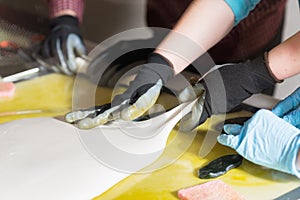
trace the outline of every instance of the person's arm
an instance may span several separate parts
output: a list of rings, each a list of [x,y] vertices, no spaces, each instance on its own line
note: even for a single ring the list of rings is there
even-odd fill
[[[75,17],[79,19],[79,21],[82,21],[83,16],[83,12],[85,4],[85,0],[48,0],[49,8],[50,13],[49,11],[50,18],[54,18],[59,17],[65,15],[69,15]]]
[[[290,77],[299,73],[300,73],[300,32],[299,32],[294,35],[276,47],[271,50],[268,54],[269,66],[272,72],[278,80],[282,80]]]
[[[79,23],[82,19],[83,10],[84,6],[84,0],[48,0],[49,7],[50,11],[50,15],[49,26],[50,31],[42,43],[38,51],[39,55],[51,65],[55,71],[69,75],[72,75],[76,73],[78,67],[74,59],[78,56],[85,56],[86,52],[85,46],[83,40],[81,36],[79,27]]]
[[[173,29],[160,44],[155,51],[165,57],[171,62],[172,62],[175,73],[179,73],[192,62],[223,38],[232,28],[234,24],[234,14],[231,9],[224,0],[194,0]],[[184,37],[179,38],[178,33]]]
[[[260,0],[239,1],[233,0],[194,0],[177,23],[170,34],[166,36],[166,37],[157,48],[155,52],[160,54],[167,58],[173,65],[175,72],[179,73],[197,58],[207,51],[223,38],[231,30],[233,26],[237,24],[248,15],[251,10],[258,4]],[[182,35],[182,37],[178,35],[178,33]]]

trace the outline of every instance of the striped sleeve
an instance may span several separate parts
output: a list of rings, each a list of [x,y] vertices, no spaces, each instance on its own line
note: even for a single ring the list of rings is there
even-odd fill
[[[84,8],[85,4],[85,0],[47,0],[48,3],[50,8],[50,18],[53,18],[59,15],[59,13],[66,10],[70,10],[76,13],[76,15],[81,23],[81,20],[82,22]]]
[[[231,9],[233,11],[235,18],[234,24],[236,25],[243,19],[247,17],[251,10],[253,10],[255,7],[260,1],[261,0],[225,0],[225,1]]]

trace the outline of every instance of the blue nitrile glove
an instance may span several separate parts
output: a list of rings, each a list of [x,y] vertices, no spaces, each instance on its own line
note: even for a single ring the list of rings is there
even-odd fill
[[[141,65],[140,68],[135,77],[129,84],[129,86],[125,92],[121,94],[115,96],[112,101],[111,105],[103,105],[106,107],[101,106],[91,109],[76,111],[68,113],[65,117],[66,121],[72,123],[77,121],[78,127],[82,129],[88,129],[93,128],[97,126],[105,124],[110,121],[120,118],[127,121],[136,119],[142,115],[147,111],[154,105],[160,94],[160,92],[164,84],[174,76],[174,72],[170,62],[161,55],[154,53],[149,56],[146,64]]]
[[[86,50],[79,30],[79,23],[77,18],[69,15],[65,15],[52,19],[50,22],[50,29],[51,29],[50,33],[42,43],[39,54],[49,61],[51,60],[51,65],[56,66],[58,72],[65,73],[63,74],[71,75],[75,74],[77,70],[77,66],[75,60],[76,56],[82,56],[86,54]]]
[[[300,179],[300,171],[297,170],[296,165],[296,160],[300,144],[300,130],[275,115],[270,111],[261,109],[250,119],[242,126],[234,124],[229,124],[224,126],[224,129],[227,134],[218,135],[218,142],[222,144],[230,147],[236,150],[237,152],[248,160],[260,165],[281,171],[295,175]]]
[[[278,103],[273,109],[272,112],[276,115],[282,118],[286,121],[295,126],[298,128],[300,128],[300,87],[293,92],[293,93],[283,100]]]

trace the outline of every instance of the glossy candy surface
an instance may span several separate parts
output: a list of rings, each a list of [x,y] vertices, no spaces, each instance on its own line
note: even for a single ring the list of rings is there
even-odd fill
[[[232,169],[240,166],[242,162],[243,158],[243,157],[237,154],[234,154],[230,155],[226,155],[219,158],[211,162],[207,165],[199,169],[198,176],[199,178],[204,179],[215,178],[224,174],[228,171]]]

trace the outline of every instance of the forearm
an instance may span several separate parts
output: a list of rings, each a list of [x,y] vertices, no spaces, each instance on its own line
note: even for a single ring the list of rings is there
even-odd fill
[[[48,0],[48,2],[50,9],[50,18],[53,18],[65,15],[70,15],[78,18],[80,22],[82,20],[83,12],[84,8],[85,0]]]
[[[290,77],[299,73],[300,73],[300,32],[298,32],[287,40],[271,50],[268,54],[269,62],[270,69],[274,75],[278,80],[282,80]]]
[[[231,9],[224,0],[194,0],[191,4],[173,29],[171,33],[166,36],[166,37],[157,48],[155,52],[160,54],[167,58],[173,65],[176,74],[184,70],[187,66],[204,53],[218,42],[232,29],[234,22],[234,15]]]

